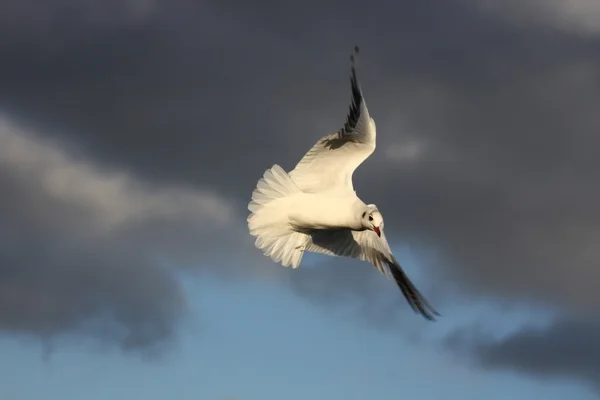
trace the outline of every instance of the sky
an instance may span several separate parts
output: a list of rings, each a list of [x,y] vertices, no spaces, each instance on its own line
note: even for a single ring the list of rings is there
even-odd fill
[[[0,399],[198,399],[207,400],[459,398],[464,399],[596,399],[600,392],[600,245],[600,159],[596,155],[600,140],[600,3],[582,0],[514,1],[447,0],[281,2],[124,0],[120,1],[8,0],[0,1],[0,352]],[[377,150],[354,174],[354,187],[365,202],[377,204],[385,219],[386,234],[395,255],[417,287],[442,316],[433,323],[412,312],[396,286],[363,261],[309,254],[297,270],[283,268],[256,250],[246,224],[250,195],[264,171],[276,163],[289,171],[319,137],[342,128],[350,101],[349,54],[359,44],[358,78],[378,132]]]

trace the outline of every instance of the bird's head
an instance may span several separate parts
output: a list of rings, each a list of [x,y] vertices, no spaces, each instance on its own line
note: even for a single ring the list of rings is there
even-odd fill
[[[383,229],[383,218],[381,214],[375,205],[371,204],[362,212],[362,224],[364,228],[373,231],[380,237]]]

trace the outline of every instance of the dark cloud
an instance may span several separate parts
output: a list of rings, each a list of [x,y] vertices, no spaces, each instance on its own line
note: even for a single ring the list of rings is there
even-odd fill
[[[348,54],[355,42],[363,47],[358,69],[366,99],[378,128],[378,150],[355,174],[355,187],[366,202],[377,203],[385,216],[389,239],[438,256],[436,261],[422,263],[428,274],[437,281],[457,286],[463,295],[550,305],[566,316],[587,310],[590,323],[596,323],[600,302],[594,283],[599,280],[600,199],[598,146],[600,87],[600,38],[515,23],[464,0],[441,2],[430,0],[373,3],[305,2],[285,5],[275,2],[128,1],[84,6],[81,2],[53,0],[35,12],[24,3],[3,2],[0,13],[7,22],[0,26],[0,47],[0,107],[14,119],[27,122],[47,138],[57,139],[88,163],[115,170],[155,189],[158,197],[168,186],[200,198],[207,190],[230,204],[233,221],[225,229],[240,231],[239,250],[231,259],[240,261],[237,270],[214,268],[215,272],[236,277],[247,269],[266,274],[245,257],[263,260],[244,235],[245,206],[260,174],[275,162],[289,170],[320,135],[340,127],[349,101]],[[95,203],[57,200],[31,205],[25,200],[30,192],[43,199],[46,193],[16,172],[14,162],[3,172],[2,193],[11,193],[21,212],[4,209],[0,218],[8,221],[0,245],[7,248],[0,272],[13,277],[24,296],[53,288],[45,301],[56,308],[16,323],[13,300],[4,303],[4,329],[40,331],[32,326],[49,317],[43,326],[61,330],[100,309],[144,316],[158,324],[154,334],[168,333],[185,303],[172,271],[145,259],[148,250],[157,247],[161,257],[193,264],[201,258],[219,264],[205,230],[170,214],[156,222],[151,210],[136,228],[110,230],[90,248],[64,245],[73,237],[60,227],[71,222],[81,227],[100,208],[106,217],[115,211]],[[341,280],[332,263],[331,269],[274,273],[296,291],[324,303],[373,291],[356,267]],[[123,264],[131,266],[119,284],[93,275],[102,271],[113,277]],[[142,272],[157,295],[147,298],[138,279]],[[122,289],[119,304],[110,306],[113,285]],[[99,301],[78,301],[90,292]],[[85,273],[73,266],[89,265]]]
[[[467,337],[464,332],[455,335],[446,342],[455,350],[464,349],[473,354],[482,366],[492,369],[514,369],[537,376],[543,379],[551,379],[568,377],[578,380],[587,380],[600,390],[600,345],[600,324],[596,322],[589,322],[572,319],[561,319],[545,327],[528,327],[499,340],[493,340],[488,337],[479,335]]]

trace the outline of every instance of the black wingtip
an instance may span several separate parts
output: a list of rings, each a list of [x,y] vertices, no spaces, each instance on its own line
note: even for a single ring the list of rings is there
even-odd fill
[[[360,117],[360,107],[363,101],[362,93],[357,79],[356,72],[356,68],[357,57],[359,53],[359,48],[356,44],[354,47],[354,53],[350,55],[351,65],[351,74],[350,79],[352,96],[351,99],[351,103],[344,130],[348,132],[354,129]]]
[[[420,310],[416,312],[422,315],[429,321],[433,322],[437,321],[437,317],[441,317],[441,314],[434,310],[428,310],[428,312],[426,314],[424,311]]]
[[[398,263],[394,259],[387,263],[395,281],[409,304],[415,313],[421,314],[425,318],[430,321],[436,321],[436,317],[441,316],[429,303],[426,299],[414,285],[402,270]]]
[[[416,314],[418,314],[422,315],[425,319],[429,321],[434,322],[438,319],[435,318],[442,316],[434,309],[429,305],[425,306],[424,304],[416,304],[409,301],[409,303]]]
[[[436,321],[436,317],[440,317],[442,315],[434,309],[416,288],[413,287],[416,295],[418,296],[419,300],[413,304],[411,304],[416,313],[420,314],[428,320],[433,322]]]
[[[350,55],[350,59],[352,64],[352,67],[354,67],[356,63],[358,55],[359,55],[360,49],[358,45],[355,45],[354,48],[354,52]]]

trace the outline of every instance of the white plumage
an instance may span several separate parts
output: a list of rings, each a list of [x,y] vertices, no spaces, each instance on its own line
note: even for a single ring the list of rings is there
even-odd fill
[[[374,120],[370,116],[356,77],[354,59],[352,55],[351,82],[352,100],[346,122],[340,131],[322,137],[306,154],[288,175],[278,164],[267,170],[259,181],[248,206],[251,213],[248,217],[249,232],[256,237],[256,246],[275,261],[287,267],[296,268],[300,265],[304,251],[316,252],[328,255],[358,258],[372,264],[382,273],[396,282],[413,309],[431,320],[437,313],[409,280],[392,254],[383,230],[383,217],[375,205],[364,203],[355,193],[352,182],[352,176],[356,168],[375,151],[376,143],[376,128]]]

